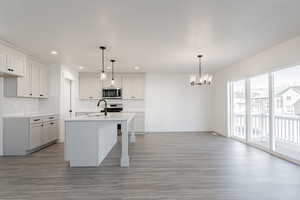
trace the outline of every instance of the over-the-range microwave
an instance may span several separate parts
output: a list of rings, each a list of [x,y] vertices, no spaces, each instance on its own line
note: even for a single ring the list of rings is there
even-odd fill
[[[103,88],[102,91],[102,97],[105,99],[122,99],[122,89],[120,88]]]

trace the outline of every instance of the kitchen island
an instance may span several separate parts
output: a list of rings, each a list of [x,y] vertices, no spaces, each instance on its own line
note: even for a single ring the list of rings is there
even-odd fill
[[[102,113],[94,113],[90,114],[81,116],[73,116],[65,119],[65,161],[69,161],[71,167],[95,167],[99,166],[104,159],[108,154],[117,142],[117,125],[121,123],[122,141],[122,147],[120,163],[120,167],[129,167],[128,142],[128,127],[130,123],[134,123],[135,113],[110,113],[106,116]],[[132,141],[133,143],[135,140],[133,136]]]

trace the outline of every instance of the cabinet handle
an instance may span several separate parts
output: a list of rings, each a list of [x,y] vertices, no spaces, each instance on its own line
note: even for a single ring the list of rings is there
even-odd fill
[[[40,121],[40,119],[36,119],[33,121]]]
[[[41,124],[41,128],[42,127],[45,125]]]
[[[87,97],[91,99],[94,97]]]
[[[32,96],[32,93],[28,94],[31,96]]]
[[[49,117],[49,119],[54,119],[56,117]]]
[[[41,94],[40,94],[41,97],[45,95]]]
[[[49,124],[54,125],[54,123],[52,122]]]

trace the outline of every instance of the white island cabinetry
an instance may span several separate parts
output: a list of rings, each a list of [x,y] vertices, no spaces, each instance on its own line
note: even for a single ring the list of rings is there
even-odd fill
[[[71,167],[96,167],[100,165],[103,160],[111,150],[117,142],[117,125],[121,123],[122,131],[122,149],[120,163],[121,167],[129,167],[128,142],[128,127],[133,121],[135,114],[123,113],[110,113],[106,116],[102,113],[96,113],[92,114],[80,116],[76,116],[66,119],[65,120],[65,160],[69,162]]]

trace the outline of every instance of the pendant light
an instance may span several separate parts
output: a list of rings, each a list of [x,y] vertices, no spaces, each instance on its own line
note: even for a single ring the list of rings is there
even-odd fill
[[[104,50],[107,48],[104,46],[100,46],[100,48],[102,52],[102,69],[100,77],[101,80],[105,80],[106,78],[105,68],[104,63]]]
[[[112,65],[111,68],[112,66],[112,75],[111,84],[113,87],[115,83],[114,76],[114,64],[115,60],[113,59],[110,60]]]
[[[213,76],[212,75],[206,74],[202,75],[201,66],[201,59],[203,56],[204,55],[200,55],[196,56],[199,58],[199,70],[198,75],[192,75],[190,78],[190,82],[191,86],[208,85],[209,85],[213,82],[212,81]]]

